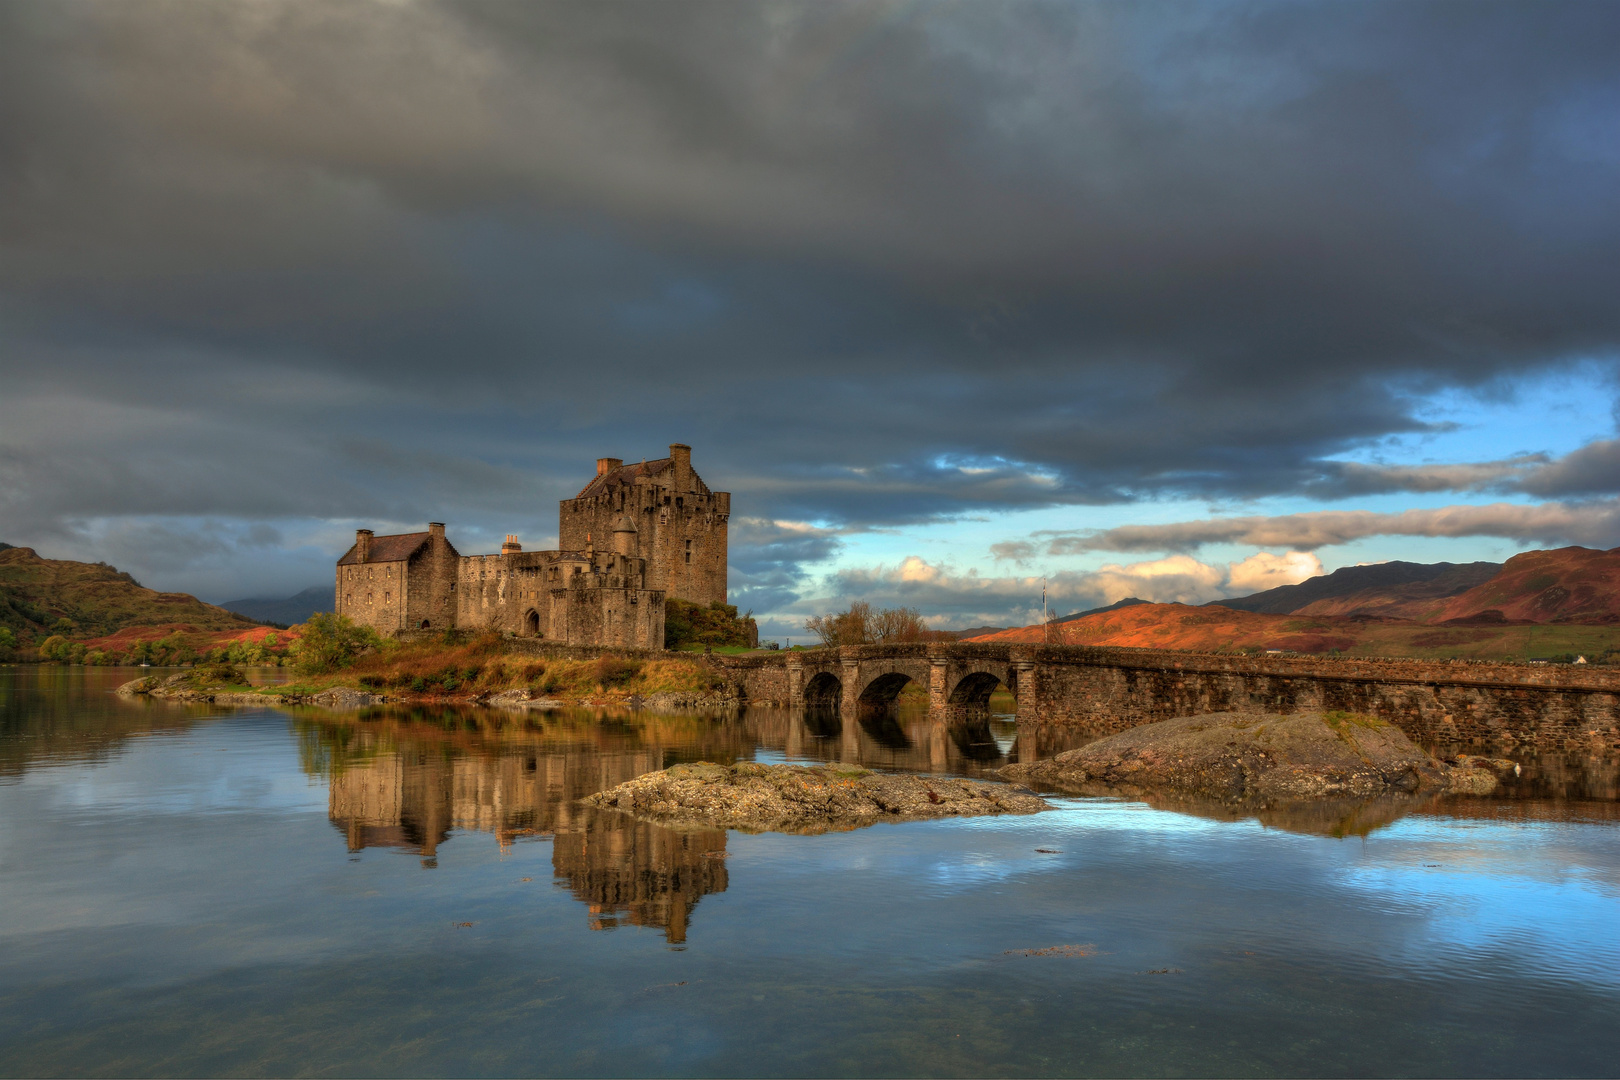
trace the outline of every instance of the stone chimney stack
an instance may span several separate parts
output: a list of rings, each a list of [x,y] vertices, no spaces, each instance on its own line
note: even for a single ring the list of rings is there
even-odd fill
[[[369,558],[371,544],[374,534],[373,530],[367,529],[358,529],[356,536],[356,550],[357,562],[366,563]]]
[[[442,540],[445,538],[445,525],[442,523],[429,522],[428,525],[428,530],[431,539]]]
[[[685,444],[670,444],[669,450],[674,472],[675,490],[682,493],[694,490],[691,463],[691,447]]]
[[[506,534],[501,550],[502,555],[514,554],[522,551],[521,545],[518,540],[516,534]]]
[[[611,458],[605,457],[597,459],[597,476],[600,477],[623,465],[623,459]]]

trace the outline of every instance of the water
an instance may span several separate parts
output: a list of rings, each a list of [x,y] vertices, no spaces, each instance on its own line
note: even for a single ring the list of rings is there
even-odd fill
[[[1620,1056],[1620,837],[1614,757],[1563,754],[1531,759],[1508,798],[1435,800],[1395,820],[1239,822],[1110,800],[1068,799],[1041,816],[887,825],[817,836],[669,830],[577,806],[579,796],[677,760],[860,760],[871,766],[975,774],[1035,748],[1049,754],[1074,738],[997,721],[953,731],[912,716],[868,728],[773,711],[732,719],[557,714],[516,721],[470,711],[379,712],[364,718],[120,701],[109,692],[130,670],[0,668],[0,1072],[9,1075],[517,1074],[894,1075],[1611,1075]]]

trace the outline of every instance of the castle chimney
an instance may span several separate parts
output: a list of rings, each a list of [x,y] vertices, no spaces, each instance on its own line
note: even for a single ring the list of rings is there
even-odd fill
[[[507,534],[501,548],[501,554],[505,555],[519,553],[522,549],[516,534]]]
[[[683,444],[669,444],[670,456],[673,466],[675,488],[676,492],[688,492],[693,490],[690,446]]]
[[[623,459],[605,457],[597,459],[597,477],[605,475],[612,470],[622,466]]]
[[[374,534],[373,530],[367,529],[358,529],[356,536],[356,552],[357,562],[363,563],[368,562],[371,544]]]
[[[432,539],[444,540],[445,535],[445,525],[442,523],[429,522],[428,525],[428,531]]]

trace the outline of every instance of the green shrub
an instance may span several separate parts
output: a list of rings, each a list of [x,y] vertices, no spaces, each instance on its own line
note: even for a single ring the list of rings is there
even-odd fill
[[[751,612],[739,617],[735,606],[716,602],[706,606],[677,599],[667,599],[666,604],[665,649],[677,649],[691,645],[750,647],[757,644],[758,630]]]
[[[370,628],[356,624],[346,616],[330,613],[315,614],[304,624],[297,649],[299,672],[306,674],[317,674],[329,672],[348,665],[364,650],[378,646],[381,642],[375,631]]]

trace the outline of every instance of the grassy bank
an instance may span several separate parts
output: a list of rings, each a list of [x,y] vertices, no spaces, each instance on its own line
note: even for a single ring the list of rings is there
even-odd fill
[[[355,659],[349,665],[325,674],[302,676],[296,686],[263,688],[266,693],[312,693],[338,686],[385,693],[392,697],[462,699],[520,689],[542,696],[568,701],[588,699],[596,703],[664,693],[701,694],[717,692],[725,684],[717,672],[697,657],[676,657],[642,660],[607,655],[592,659],[543,659],[511,653],[507,641],[493,634],[457,643],[426,641],[387,644]]]

